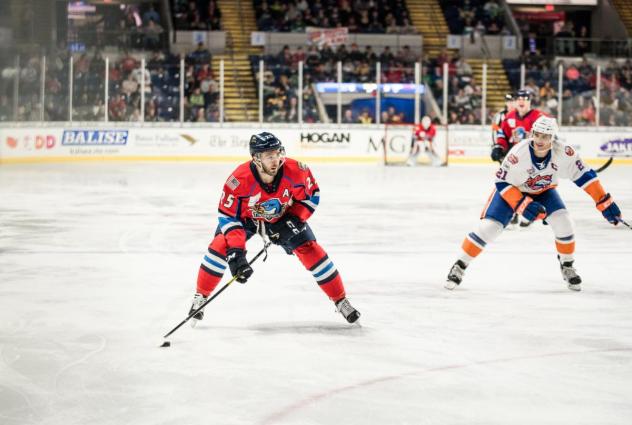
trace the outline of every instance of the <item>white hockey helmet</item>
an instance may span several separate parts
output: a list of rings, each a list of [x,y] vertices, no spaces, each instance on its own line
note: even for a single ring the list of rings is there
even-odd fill
[[[421,121],[421,124],[423,128],[427,130],[430,127],[431,123],[431,118],[428,116],[424,116]]]
[[[531,130],[532,134],[537,133],[551,135],[553,138],[557,134],[558,130],[556,119],[548,116],[542,115],[534,122]]]

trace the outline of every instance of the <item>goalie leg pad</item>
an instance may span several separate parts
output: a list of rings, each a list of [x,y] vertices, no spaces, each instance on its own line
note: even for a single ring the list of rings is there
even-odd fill
[[[308,241],[293,251],[305,268],[311,272],[316,281],[319,286],[332,301],[336,302],[345,297],[345,289],[341,278],[334,264],[320,245],[315,241]]]

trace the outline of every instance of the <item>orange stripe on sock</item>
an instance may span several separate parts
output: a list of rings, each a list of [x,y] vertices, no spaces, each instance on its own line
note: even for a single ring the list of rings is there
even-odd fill
[[[592,197],[595,202],[599,202],[606,194],[606,193],[599,180],[596,180],[589,184],[584,190]]]
[[[465,238],[463,242],[462,247],[463,251],[469,255],[471,257],[476,257],[483,250],[477,246],[473,243],[467,238]]]
[[[556,246],[558,253],[563,254],[573,254],[575,249],[575,243],[574,241],[569,243],[562,243],[558,241],[556,241]]]

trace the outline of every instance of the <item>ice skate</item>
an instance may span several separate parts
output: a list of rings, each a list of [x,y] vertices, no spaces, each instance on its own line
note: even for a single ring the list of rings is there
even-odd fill
[[[202,294],[196,293],[193,299],[192,305],[189,311],[189,315],[199,308],[202,304],[206,301],[207,297],[204,297]],[[204,310],[200,311],[191,318],[191,327],[195,327],[198,321],[203,319],[204,315]]]
[[[561,271],[563,278],[567,283],[569,289],[575,291],[581,291],[581,277],[577,273],[573,265],[573,261],[569,261],[563,262],[560,261],[560,265]],[[559,255],[558,258],[559,261]]]
[[[346,320],[350,323],[354,323],[358,320],[360,316],[360,312],[355,309],[350,303],[346,297],[336,302],[336,307],[337,311],[341,313]]]
[[[529,221],[522,217],[523,216],[518,216],[518,219],[519,225],[521,228],[525,228],[530,226],[533,222],[534,221]]]
[[[447,281],[444,286],[447,289],[452,290],[456,288],[461,282],[467,265],[460,260],[457,261],[452,267],[448,275]]]

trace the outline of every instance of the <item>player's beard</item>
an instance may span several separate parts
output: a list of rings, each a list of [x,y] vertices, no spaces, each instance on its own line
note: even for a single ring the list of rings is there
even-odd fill
[[[284,160],[280,160],[278,164],[275,168],[269,168],[265,166],[261,160],[262,159],[257,159],[255,162],[260,172],[265,174],[271,177],[275,177],[278,173],[284,162]]]
[[[279,168],[280,168],[280,164],[277,166],[273,168],[267,168],[262,162],[261,167],[262,172],[266,174],[271,177],[275,177],[278,172]]]

